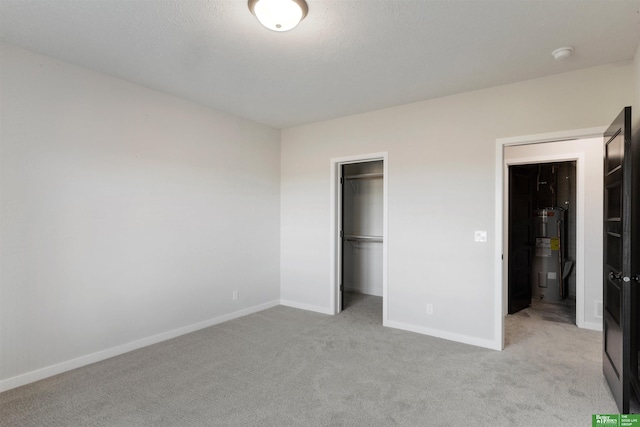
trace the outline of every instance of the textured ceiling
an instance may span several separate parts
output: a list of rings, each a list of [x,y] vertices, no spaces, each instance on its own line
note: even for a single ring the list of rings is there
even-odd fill
[[[471,90],[509,83],[633,58],[640,39],[640,0],[438,0],[308,0],[309,14],[296,29],[282,34],[264,29],[247,8],[247,0],[0,0],[0,40],[187,99],[275,127],[288,127]],[[576,53],[565,61],[554,61],[550,51],[565,45],[575,46]]]

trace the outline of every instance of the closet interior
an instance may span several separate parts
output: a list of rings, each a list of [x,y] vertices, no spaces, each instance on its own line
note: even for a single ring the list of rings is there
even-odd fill
[[[382,270],[383,250],[383,160],[342,165],[341,183],[342,187],[342,228],[341,232],[342,240],[342,309],[348,308],[349,302],[348,294],[361,294],[379,297],[383,296]]]

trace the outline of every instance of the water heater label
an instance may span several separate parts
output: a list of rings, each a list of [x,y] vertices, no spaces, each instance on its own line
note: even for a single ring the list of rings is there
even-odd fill
[[[551,238],[536,238],[535,247],[535,256],[540,257],[551,257]]]
[[[555,237],[550,239],[550,249],[553,250],[557,251],[560,250],[560,239],[557,237]]]

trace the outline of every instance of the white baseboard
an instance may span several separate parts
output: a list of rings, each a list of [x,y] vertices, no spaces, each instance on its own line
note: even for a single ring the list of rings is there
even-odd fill
[[[43,379],[68,371],[116,356],[189,333],[218,324],[277,306],[281,303],[276,300],[247,308],[190,325],[165,332],[107,349],[39,369],[6,379],[0,381],[0,392],[5,391]]]
[[[493,340],[487,340],[460,334],[457,334],[444,331],[427,328],[401,322],[386,320],[384,326],[413,332],[461,343],[468,344],[500,351],[502,350],[502,342],[498,342]],[[306,304],[288,300],[281,300],[280,304],[284,306],[331,315],[335,314],[325,307]]]
[[[502,343],[494,340],[488,340],[470,336],[443,331],[395,321],[388,320],[383,324],[385,326],[408,331],[452,341],[486,348],[501,351],[502,349]]]
[[[597,331],[603,331],[603,327],[602,322],[584,322],[583,324],[583,328],[586,329]]]
[[[289,300],[280,300],[281,305],[299,309],[316,312],[324,314],[331,315],[335,314],[327,307],[313,305],[301,303]]]

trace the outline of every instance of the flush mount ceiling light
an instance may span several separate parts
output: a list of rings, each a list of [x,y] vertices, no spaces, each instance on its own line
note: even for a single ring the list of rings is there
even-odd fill
[[[257,18],[263,26],[274,31],[287,31],[292,29],[297,26],[300,21],[307,15],[308,7],[304,0],[249,0],[248,5],[249,9]]]
[[[559,60],[564,59],[570,56],[571,56],[574,51],[574,47],[563,47],[557,49],[552,52],[552,57],[553,55],[554,59]]]

